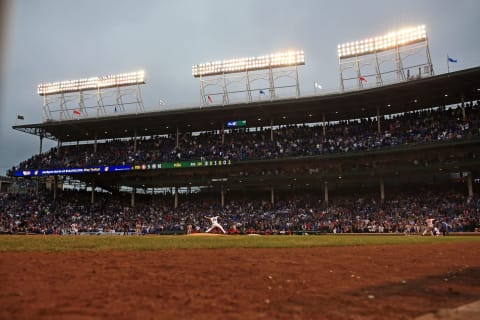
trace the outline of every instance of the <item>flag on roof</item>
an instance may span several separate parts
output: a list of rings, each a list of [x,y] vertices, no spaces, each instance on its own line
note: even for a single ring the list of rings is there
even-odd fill
[[[458,59],[454,59],[450,57],[447,55],[447,58],[448,62],[457,63],[458,61]]]
[[[75,109],[73,111],[74,116],[75,115],[80,115],[81,113],[79,110]]]
[[[359,78],[360,81],[363,81],[368,82],[365,77],[361,76]]]
[[[213,99],[209,94],[208,97],[207,96],[209,102],[212,103],[213,103]]]
[[[262,89],[261,91],[260,89],[259,94],[264,95],[265,95],[265,93]]]
[[[24,116],[22,115],[17,115],[17,119],[20,120],[24,120]]]

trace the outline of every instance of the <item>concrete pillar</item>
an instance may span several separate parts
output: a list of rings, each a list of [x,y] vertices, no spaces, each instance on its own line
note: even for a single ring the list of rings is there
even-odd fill
[[[39,153],[39,157],[41,157],[42,152],[43,138],[43,132],[41,132],[40,135]],[[36,179],[36,188],[35,190],[36,198],[38,198],[39,190],[39,176],[37,176]],[[42,168],[38,168],[36,169],[40,169]]]
[[[135,198],[136,188],[134,188],[136,187],[132,188],[131,199],[131,206],[132,208],[135,207]]]
[[[384,179],[382,178],[380,178],[380,200],[383,205],[385,198],[384,183]]]
[[[174,200],[174,207],[175,209],[178,208],[178,187],[175,187]]]
[[[326,134],[326,126],[325,119],[326,121],[325,114],[322,114],[322,119],[323,135],[325,138]]]
[[[136,152],[137,150],[137,132],[135,128],[134,133],[134,150],[132,151]]]
[[[271,128],[270,135],[270,140],[273,141],[273,120],[271,120],[270,124]]]
[[[381,131],[381,127],[380,112],[379,107],[377,107],[377,131],[380,135]]]
[[[222,185],[221,192],[221,207],[224,208],[225,202],[224,204],[225,198],[225,194],[223,186]]]
[[[271,187],[270,192],[271,204],[274,205],[275,201],[274,189],[275,188]]]
[[[472,174],[473,173],[469,172],[467,178],[467,184],[468,192],[468,196],[471,197],[473,196],[473,189],[472,178]]]
[[[57,143],[57,156],[60,155],[60,149],[62,146],[62,142],[59,140]]]
[[[177,127],[176,136],[176,148],[180,147],[179,146],[179,130]]]
[[[53,200],[55,201],[57,197],[57,175],[54,175],[53,178],[54,179],[53,182]],[[1,191],[1,187],[0,189]]]
[[[39,153],[40,156],[42,154],[43,138],[43,134],[41,134],[40,137]]]
[[[97,153],[97,134],[95,134],[94,145],[94,153]]]
[[[463,93],[461,97],[461,101],[462,117],[463,121],[466,121],[466,115],[464,105],[464,98]]]
[[[328,206],[329,201],[328,186],[328,181],[325,181],[324,184],[324,200],[327,206]]]
[[[95,185],[96,184],[92,183],[91,198],[91,205],[94,205],[95,199]]]
[[[222,146],[225,142],[225,134],[224,123],[222,123],[221,134],[221,140]]]

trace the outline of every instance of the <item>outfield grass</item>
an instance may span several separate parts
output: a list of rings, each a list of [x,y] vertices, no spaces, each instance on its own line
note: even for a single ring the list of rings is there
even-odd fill
[[[389,245],[408,244],[476,242],[480,245],[480,236],[422,237],[417,235],[407,236],[384,236],[380,235],[366,236],[351,235],[347,236],[331,235],[323,235],[319,236],[214,236],[210,237],[188,236],[0,236],[0,252],[13,251],[41,251],[46,252],[69,251],[125,250],[151,250],[174,249],[219,248],[299,248],[327,246]]]

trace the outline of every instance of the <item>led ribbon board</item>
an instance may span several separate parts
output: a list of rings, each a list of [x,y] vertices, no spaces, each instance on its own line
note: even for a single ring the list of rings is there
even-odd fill
[[[98,173],[109,173],[139,170],[173,169],[184,168],[209,167],[216,166],[228,166],[232,165],[232,160],[219,159],[217,160],[197,160],[176,162],[160,163],[148,163],[131,165],[109,166],[100,166],[80,168],[64,168],[42,169],[34,169],[16,170],[13,176],[20,177],[39,176],[58,175],[85,174]]]
[[[238,120],[236,121],[229,121],[227,122],[227,126],[228,128],[245,127],[247,122],[245,121],[247,120]]]
[[[145,75],[144,71],[136,71],[138,72],[125,73],[121,74],[87,78],[83,79],[39,84],[37,87],[37,93],[41,96],[73,92],[77,92],[89,90],[94,90],[104,88],[111,88],[123,86],[128,86],[132,85],[145,84]]]

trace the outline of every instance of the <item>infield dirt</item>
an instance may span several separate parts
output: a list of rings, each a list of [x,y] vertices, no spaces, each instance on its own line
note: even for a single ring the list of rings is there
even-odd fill
[[[302,248],[288,249],[192,249],[145,251],[114,251],[41,253],[37,252],[4,252],[0,254],[0,319],[411,319],[439,309],[457,307],[480,299],[480,247],[478,243],[437,244]]]

